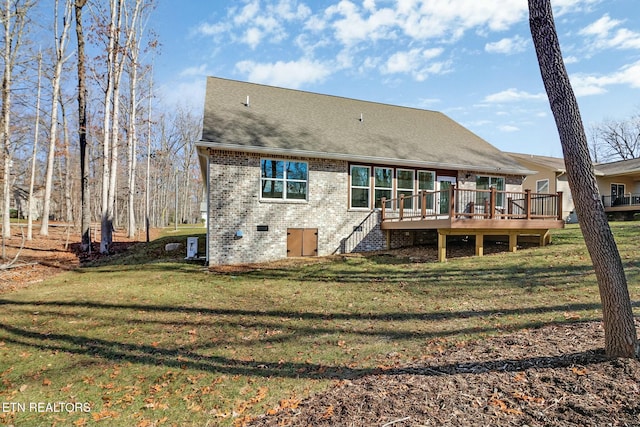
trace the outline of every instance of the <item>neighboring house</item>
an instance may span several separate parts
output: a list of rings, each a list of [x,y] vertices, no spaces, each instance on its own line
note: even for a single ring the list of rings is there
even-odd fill
[[[600,194],[606,211],[613,216],[627,219],[631,219],[635,213],[640,213],[640,159],[630,159],[621,161],[597,164],[595,166]]]
[[[429,231],[438,238],[441,260],[445,259],[447,235],[476,235],[476,253],[482,255],[484,235],[508,235],[511,250],[515,250],[519,234],[540,235],[542,244],[548,241],[548,230],[565,225],[558,217],[558,197],[549,194],[546,213],[529,194],[522,191],[522,181],[531,171],[442,113],[209,77],[207,81],[202,139],[197,144],[200,162],[207,186],[207,259],[210,265],[268,261],[293,256],[309,256],[378,250],[415,244]]]
[[[12,208],[16,209],[19,218],[27,218],[29,211],[29,188],[24,186],[14,185],[13,188],[13,198],[11,202]],[[42,214],[43,209],[44,187],[38,187],[34,189],[31,207],[32,220],[39,220]],[[55,202],[51,205],[55,208]]]
[[[574,209],[574,205],[566,174],[566,170],[563,158],[552,157],[518,153],[507,153],[524,167],[531,170],[536,171],[536,173],[526,177],[523,182],[523,188],[536,193],[553,193],[562,192],[563,197],[562,204],[563,209],[562,216],[566,220]]]
[[[594,171],[599,189],[599,193],[606,212],[613,217],[630,219],[636,213],[640,213],[640,159],[632,159],[606,163],[594,164]],[[567,218],[574,209],[573,201],[569,187],[563,158],[550,157],[518,153],[508,153],[524,167],[536,171],[536,173],[525,178],[523,182],[523,188],[538,192],[556,192],[561,191],[563,195],[563,218]]]

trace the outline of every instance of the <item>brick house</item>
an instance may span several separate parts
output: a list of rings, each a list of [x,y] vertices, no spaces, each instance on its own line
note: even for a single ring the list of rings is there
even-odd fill
[[[207,259],[210,265],[268,261],[293,256],[310,256],[378,250],[418,243],[425,229],[437,229],[440,235],[454,234],[460,223],[478,230],[475,221],[486,220],[488,229],[494,228],[499,216],[493,212],[502,212],[504,219],[513,217],[513,194],[522,194],[522,181],[531,171],[442,113],[210,77],[207,81],[202,139],[197,143],[200,162],[207,188]],[[510,221],[501,221],[500,232],[518,235]],[[422,211],[422,217],[403,225],[408,213]],[[469,195],[463,204],[461,191],[483,191]],[[456,205],[464,206],[465,213],[453,214]],[[425,220],[449,218],[449,223]],[[452,222],[463,215],[467,221]],[[526,220],[516,223],[521,230]],[[551,228],[559,226],[555,218]]]

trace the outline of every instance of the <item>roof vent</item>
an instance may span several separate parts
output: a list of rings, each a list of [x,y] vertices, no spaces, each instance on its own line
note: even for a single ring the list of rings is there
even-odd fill
[[[359,120],[360,122],[364,122],[363,112],[362,114],[361,112]]]
[[[251,106],[250,105],[250,98],[248,94],[246,97],[246,102],[243,104],[247,107]]]

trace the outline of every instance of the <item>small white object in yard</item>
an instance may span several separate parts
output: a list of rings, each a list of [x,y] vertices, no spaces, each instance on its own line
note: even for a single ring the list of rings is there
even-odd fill
[[[179,249],[182,246],[181,243],[169,243],[165,245],[165,251],[168,252],[174,251]]]

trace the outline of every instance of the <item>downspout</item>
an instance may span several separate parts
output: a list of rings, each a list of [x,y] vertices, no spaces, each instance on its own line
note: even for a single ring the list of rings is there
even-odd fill
[[[211,224],[210,211],[210,157],[207,153],[207,157],[206,182],[206,241],[206,261],[205,263],[208,267],[210,264],[209,252],[210,244],[209,246],[210,236],[210,230]]]
[[[204,175],[204,179],[206,180],[205,188],[206,194],[206,235],[205,254],[206,258],[205,265],[210,265],[210,260],[209,256],[210,250],[210,228],[211,224],[210,209],[210,156],[207,150],[204,154],[199,148],[197,151],[199,158],[206,158],[206,171]]]

